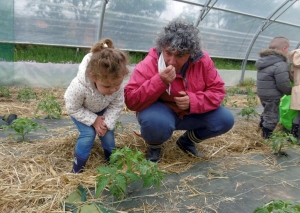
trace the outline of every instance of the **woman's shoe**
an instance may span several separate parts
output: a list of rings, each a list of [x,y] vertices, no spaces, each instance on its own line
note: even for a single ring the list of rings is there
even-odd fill
[[[153,162],[158,162],[160,158],[161,149],[161,145],[148,145],[148,149],[146,159],[149,160]]]
[[[178,139],[176,142],[177,145],[183,152],[192,154],[193,156],[198,157],[204,157],[205,155],[197,150],[195,144],[192,142],[188,144],[185,144],[183,143]]]

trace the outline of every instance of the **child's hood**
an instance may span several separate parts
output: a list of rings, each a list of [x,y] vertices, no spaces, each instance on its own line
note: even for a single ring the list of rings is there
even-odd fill
[[[87,87],[91,87],[91,82],[86,71],[87,66],[90,61],[92,54],[93,53],[88,53],[83,59],[79,66],[79,69],[77,74],[77,78],[81,84],[82,82],[82,84]]]
[[[287,62],[288,60],[287,55],[280,51],[272,49],[265,49],[267,50],[260,51],[259,54],[261,58],[260,58],[256,61],[255,66],[259,69],[261,69],[272,65],[278,62]]]

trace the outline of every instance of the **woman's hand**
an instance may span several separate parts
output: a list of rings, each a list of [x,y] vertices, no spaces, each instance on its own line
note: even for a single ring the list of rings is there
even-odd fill
[[[105,135],[107,131],[107,127],[104,121],[105,120],[105,116],[98,116],[93,125],[98,136],[103,136]]]
[[[181,91],[178,93],[182,96],[180,97],[174,97],[174,98],[176,105],[180,108],[178,109],[184,110],[188,110],[190,107],[190,101],[189,97],[185,91]]]
[[[167,68],[159,72],[160,77],[165,84],[168,85],[176,78],[176,73],[175,68],[171,65],[170,64]]]

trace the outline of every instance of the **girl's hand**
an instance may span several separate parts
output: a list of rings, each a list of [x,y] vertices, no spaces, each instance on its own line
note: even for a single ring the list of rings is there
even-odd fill
[[[105,120],[105,116],[98,116],[93,125],[98,136],[103,136],[105,135],[107,131],[107,127],[104,121]]]
[[[101,129],[99,133],[98,132],[98,136],[99,136],[103,137],[106,133],[107,132],[107,128],[105,129]]]

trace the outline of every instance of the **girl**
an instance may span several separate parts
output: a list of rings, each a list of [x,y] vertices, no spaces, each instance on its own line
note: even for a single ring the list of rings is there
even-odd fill
[[[115,147],[114,128],[117,121],[124,106],[124,91],[121,87],[124,77],[130,72],[127,68],[127,56],[122,51],[115,49],[112,40],[107,38],[100,41],[92,46],[90,52],[83,59],[79,66],[79,70],[76,76],[68,87],[64,96],[67,111],[70,115],[80,133],[75,148],[75,154],[72,173],[81,173],[87,161],[96,136],[99,135],[104,152],[105,161],[109,162],[112,151]]]

